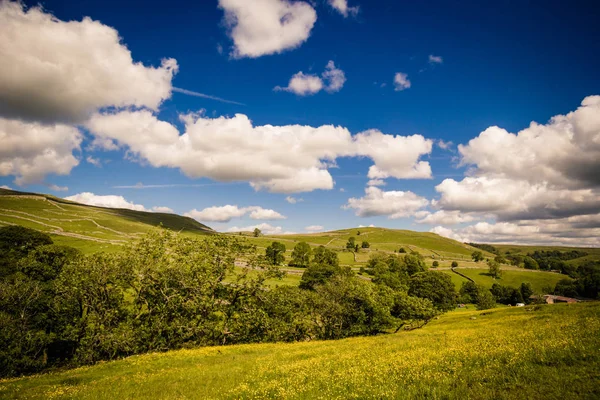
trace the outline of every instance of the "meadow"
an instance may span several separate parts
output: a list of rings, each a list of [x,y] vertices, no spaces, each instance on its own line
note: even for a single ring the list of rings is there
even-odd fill
[[[484,311],[451,311],[420,329],[378,336],[287,344],[256,344],[201,348],[143,355],[62,372],[0,381],[0,397],[8,399],[136,399],[260,399],[273,398],[296,399],[540,399],[595,399],[600,397],[600,302],[503,308]]]

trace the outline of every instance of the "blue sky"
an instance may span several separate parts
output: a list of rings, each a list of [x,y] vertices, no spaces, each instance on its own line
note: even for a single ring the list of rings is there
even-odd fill
[[[304,232],[307,226],[318,225],[327,230],[362,225],[421,230],[432,230],[459,239],[507,241],[510,234],[523,236],[523,241],[568,244],[578,240],[584,245],[597,245],[599,223],[598,181],[573,175],[568,161],[552,164],[557,155],[545,153],[542,143],[566,137],[568,128],[557,139],[549,119],[581,109],[580,115],[597,121],[598,108],[595,99],[583,110],[582,100],[600,93],[598,66],[600,50],[600,7],[597,2],[532,1],[528,2],[500,1],[490,4],[473,1],[455,2],[442,1],[410,2],[350,0],[337,2],[355,8],[345,15],[326,1],[300,2],[273,0],[247,1],[236,16],[240,26],[247,10],[267,13],[283,4],[303,3],[306,18],[310,18],[312,8],[317,17],[306,38],[291,46],[280,46],[274,54],[232,58],[231,53],[241,46],[234,38],[235,25],[226,26],[225,11],[235,12],[235,0],[207,1],[85,1],[43,1],[43,14],[51,14],[62,23],[90,18],[116,30],[135,62],[159,68],[163,58],[175,58],[179,69],[168,85],[240,103],[234,104],[173,92],[151,113],[156,120],[167,122],[184,134],[185,127],[178,115],[204,110],[201,119],[245,114],[255,126],[341,126],[354,135],[370,129],[404,137],[419,135],[431,142],[431,150],[418,154],[418,160],[430,163],[431,177],[412,179],[384,178],[385,186],[372,186],[381,193],[409,193],[428,202],[427,206],[406,206],[407,198],[393,195],[388,205],[386,197],[343,209],[349,198],[365,200],[369,169],[374,163],[372,156],[336,156],[335,167],[326,168],[336,184],[332,188],[285,193],[253,189],[245,178],[228,183],[214,176],[189,178],[177,167],[160,166],[123,140],[117,152],[89,146],[98,135],[86,122],[73,122],[82,135],[82,143],[71,153],[79,161],[64,174],[51,170],[38,179],[19,186],[14,181],[21,173],[16,168],[0,170],[0,185],[66,197],[89,191],[97,196],[114,195],[145,207],[166,206],[179,213],[226,205],[253,206],[275,211],[288,218],[279,220],[254,220],[247,212],[226,222],[202,221],[220,230],[266,223],[285,231]],[[487,208],[464,201],[454,192],[435,189],[446,179],[455,180],[463,191],[474,190],[464,178],[505,180],[506,193],[531,191],[544,194],[524,197],[517,210],[509,203]],[[498,126],[515,135],[533,121],[547,125],[534,144],[519,135],[519,147],[530,146],[539,166],[546,161],[554,173],[525,176],[510,161],[514,148],[510,138],[500,135],[483,139],[463,152],[457,150],[491,126]],[[321,78],[330,59],[346,78],[340,90],[305,95],[273,90],[277,86],[285,87],[297,72]],[[587,131],[568,140],[578,152],[594,149],[599,139]],[[595,151],[579,158],[592,160],[581,167],[587,177],[599,171]],[[440,210],[454,215],[452,221],[414,222]],[[565,233],[572,231],[577,218],[592,221],[576,240]],[[411,87],[395,91],[394,75],[406,74]],[[59,66],[63,53],[68,60],[69,47],[53,40]],[[138,184],[179,186],[149,188],[122,188]],[[41,56],[23,38],[23,51]],[[98,113],[120,112],[116,106],[97,108]],[[539,239],[532,236],[531,226],[543,226]],[[286,148],[272,148],[286,157],[296,157]],[[503,156],[491,167],[485,163],[499,153]],[[38,121],[17,113],[17,120],[32,123]],[[439,139],[453,144],[447,150],[437,146]],[[88,155],[100,161],[100,168],[86,161]],[[14,100],[0,97],[0,108]],[[523,155],[522,168],[527,169],[529,155]],[[557,208],[570,211],[545,213],[540,211]],[[287,196],[304,200],[290,205]],[[24,1],[26,7],[35,7],[38,2]],[[52,184],[69,190],[51,191]],[[491,203],[499,197],[490,189]],[[6,86],[5,90],[21,90],[16,86]],[[36,97],[29,87],[23,93]],[[248,30],[261,28],[249,23]]]

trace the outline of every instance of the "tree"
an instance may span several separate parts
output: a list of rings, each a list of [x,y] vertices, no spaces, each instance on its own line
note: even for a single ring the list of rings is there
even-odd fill
[[[424,261],[422,256],[418,253],[409,254],[404,256],[404,261],[406,265],[406,270],[409,275],[413,275],[420,272],[426,271],[427,267]]]
[[[456,298],[456,292],[455,287],[449,275],[441,272],[433,271],[418,273],[411,277],[409,284],[409,289],[408,294],[414,296],[431,300],[435,307],[442,311],[447,311],[455,308]]]
[[[309,266],[310,262],[310,258],[312,254],[312,250],[310,246],[305,242],[300,242],[295,245],[291,255],[293,266],[305,268]]]
[[[452,269],[453,268],[457,268],[459,265],[457,261],[453,261],[451,264]]]
[[[279,265],[284,262],[285,258],[284,253],[285,255],[286,248],[284,244],[275,241],[270,244],[265,250],[265,254],[267,258],[272,265]]]
[[[525,303],[530,303],[531,301],[530,297],[534,294],[534,292],[530,283],[528,283],[522,282],[520,288],[520,292]]]
[[[463,282],[459,291],[460,296],[459,301],[462,303],[468,303],[473,304],[477,303],[477,298],[479,289],[475,283],[471,281]]]
[[[540,269],[539,268],[539,266],[536,260],[529,256],[525,256],[523,259],[523,264],[525,269],[536,270]]]
[[[439,266],[439,262],[437,261],[433,261],[432,265],[433,267],[437,267]]]
[[[488,274],[494,278],[494,279],[498,279],[501,277],[502,273],[499,263],[493,260],[489,260],[488,263]]]
[[[339,260],[337,254],[333,250],[328,249],[321,245],[321,246],[317,247],[313,252],[313,263],[318,264],[323,264],[337,267],[339,264]]]
[[[53,244],[52,240],[47,234],[31,229],[18,226],[7,226],[0,228],[0,277],[11,275],[16,271],[18,261],[25,256],[32,250],[39,246]]]
[[[484,259],[483,255],[481,251],[474,251],[471,256],[473,260],[473,261],[478,262],[483,260]]]
[[[370,246],[369,242],[365,241],[362,241],[361,247],[364,249],[369,248]]]
[[[302,289],[313,290],[318,286],[324,284],[332,278],[336,276],[351,276],[353,271],[348,267],[343,267],[325,264],[311,264],[304,272],[301,278],[299,286]]]
[[[354,250],[356,246],[355,239],[354,237],[350,237],[347,242],[346,245],[346,249],[352,251]]]
[[[261,234],[261,230],[259,228],[255,228],[253,232],[253,236],[255,237],[259,237]]]
[[[476,302],[478,310],[484,310],[494,308],[496,305],[495,298],[489,290],[482,286],[477,286],[477,297]]]
[[[406,252],[405,248],[401,247],[398,251],[398,253],[406,253]]]

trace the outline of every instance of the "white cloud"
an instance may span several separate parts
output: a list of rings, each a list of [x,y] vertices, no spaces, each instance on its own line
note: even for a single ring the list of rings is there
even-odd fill
[[[152,211],[147,209],[142,205],[127,201],[123,196],[111,195],[99,195],[89,192],[84,192],[70,196],[65,197],[66,200],[73,201],[78,203],[101,207],[127,209],[139,211]],[[162,207],[154,207],[153,210],[156,209],[165,209]],[[161,213],[165,211],[157,211]]]
[[[436,212],[432,213],[428,211],[423,211],[415,213],[416,222],[421,224],[438,225],[454,225],[474,221],[475,217],[471,215],[463,214],[458,211],[449,211],[441,210]]]
[[[91,156],[87,156],[86,159],[87,162],[97,167],[101,167],[102,165],[101,161],[99,158],[95,158]]]
[[[322,75],[323,79],[327,84],[325,88],[326,91],[331,93],[340,91],[346,81],[345,73],[341,69],[337,68],[331,59],[326,66],[326,68]]]
[[[302,202],[305,201],[301,198],[296,198],[291,196],[287,196],[285,199],[288,203],[293,204],[295,204],[299,202]]]
[[[593,246],[599,244],[600,222],[600,96],[589,96],[584,99],[578,109],[565,115],[556,115],[546,124],[531,123],[529,127],[514,135],[498,127],[489,127],[466,145],[458,145],[462,165],[470,166],[466,177],[460,181],[447,179],[435,187],[441,196],[431,204],[446,213],[459,213],[474,216],[478,215],[486,220],[451,232],[472,241],[541,244],[555,244]]]
[[[98,109],[111,106],[120,107],[130,106],[147,107],[156,110],[162,101],[170,97],[172,76],[177,72],[177,62],[173,59],[164,59],[160,68],[148,67],[133,60],[130,51],[122,44],[117,30],[86,17],[81,21],[64,22],[36,7],[25,10],[23,5],[18,2],[0,1],[0,52],[3,62],[0,72],[0,113],[8,118],[49,123],[64,122],[83,122],[90,114]]]
[[[358,227],[360,228],[369,227],[375,227],[375,225],[373,224],[371,224],[367,226],[363,225],[359,225]]]
[[[443,59],[441,56],[429,55],[428,59],[430,64],[441,64],[443,63]]]
[[[47,186],[50,190],[55,191],[68,191],[68,187],[64,186],[59,186],[55,184],[48,184]]]
[[[359,7],[358,6],[350,7],[348,5],[348,1],[346,0],[328,0],[328,4],[334,9],[344,16],[344,18],[348,17],[349,15],[353,16],[357,15],[359,11]]]
[[[250,213],[249,218],[257,220],[275,220],[286,219],[286,217],[279,213],[271,209],[264,209],[260,207],[250,207],[254,209]]]
[[[285,91],[293,93],[297,95],[302,96],[310,95],[318,93],[323,87],[323,82],[319,76],[311,74],[305,74],[300,71],[292,76],[289,82],[287,87],[283,87],[277,86],[273,89],[276,91]]]
[[[380,179],[372,179],[367,182],[368,187],[369,186],[385,186],[386,184],[386,182],[384,180]]]
[[[443,227],[444,226],[436,226],[429,231],[436,234],[445,237],[461,242],[469,242],[469,240],[464,238],[462,236],[451,229]]]
[[[322,74],[322,78],[313,74],[305,74],[301,71],[292,76],[287,87],[275,86],[274,91],[285,91],[293,93],[300,96],[312,95],[317,93],[323,89],[329,93],[337,92],[341,90],[346,80],[345,73],[340,69],[335,67],[334,62],[330,60],[326,66],[325,70]]]
[[[224,20],[227,26],[229,35],[233,41],[234,46],[231,56],[235,58],[241,58],[245,57],[254,58],[266,55],[278,53],[298,47],[307,40],[317,18],[314,8],[309,4],[303,1],[275,0],[219,0],[219,7],[224,10],[225,16]]]
[[[343,193],[347,191],[343,188],[340,188],[339,191]]]
[[[267,235],[288,234],[294,234],[295,232],[288,231],[284,231],[281,226],[273,226],[267,223],[263,223],[261,224],[248,226],[244,227],[240,227],[234,226],[227,229],[228,232],[252,232],[256,228],[260,229],[262,233]]]
[[[397,91],[402,91],[411,87],[411,83],[409,79],[408,78],[408,74],[399,72],[395,74],[394,79],[394,90]]]
[[[453,143],[452,141],[445,141],[441,139],[439,139],[436,143],[438,147],[444,150],[448,150],[452,149]]]
[[[184,214],[184,215],[195,219],[201,222],[228,222],[234,218],[240,218],[249,213],[250,213],[249,217],[252,219],[261,220],[270,220],[285,219],[286,217],[275,211],[270,209],[265,209],[259,206],[239,207],[236,205],[227,205],[223,206],[215,206],[206,208],[200,211],[194,209]]]
[[[18,186],[42,182],[48,174],[65,175],[69,174],[72,169],[79,164],[79,160],[73,155],[73,151],[79,150],[82,139],[82,135],[76,128],[62,124],[48,125],[5,119],[0,117],[0,170],[0,176],[15,175],[15,182]],[[0,7],[6,7],[2,2]]]
[[[406,136],[386,135],[376,130],[365,131],[352,136],[346,128],[327,125],[316,127],[296,125],[278,126],[254,126],[247,116],[238,114],[231,118],[221,117],[211,119],[198,114],[180,116],[185,125],[185,133],[181,134],[172,124],[158,120],[150,111],[124,111],[113,114],[95,114],[86,126],[97,138],[113,140],[127,149],[130,156],[138,157],[153,166],[179,168],[190,178],[206,177],[220,181],[248,181],[257,190],[265,189],[272,192],[291,193],[333,188],[334,182],[327,168],[334,164],[337,157],[370,157],[375,163],[369,170],[369,178],[376,179],[391,177],[400,179],[415,178],[431,178],[431,169],[429,163],[418,159],[423,155],[431,152],[432,142],[420,135]]]
[[[401,218],[410,216],[420,209],[424,208],[429,204],[428,200],[409,191],[390,191],[386,192],[374,186],[370,186],[365,189],[365,196],[361,198],[349,198],[347,204],[342,207],[345,209],[354,209],[357,216],[362,217],[382,216],[384,215],[391,219]]]
[[[305,226],[305,231],[310,232],[316,232],[323,231],[324,229],[324,227],[320,225],[311,225],[306,227]]]
[[[162,213],[174,213],[174,210],[168,207],[162,206],[155,206],[151,208],[153,212]]]
[[[12,188],[6,185],[1,185],[3,186],[0,186],[1,189],[12,190],[13,190]]]

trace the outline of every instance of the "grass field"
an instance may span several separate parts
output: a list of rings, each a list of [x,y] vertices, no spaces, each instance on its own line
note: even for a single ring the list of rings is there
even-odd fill
[[[472,279],[478,284],[490,288],[495,283],[505,286],[510,286],[516,288],[520,286],[522,282],[527,282],[531,284],[533,289],[536,293],[542,293],[544,287],[554,287],[559,280],[564,279],[570,279],[567,275],[542,271],[534,271],[510,269],[506,269],[502,270],[502,275],[500,279],[495,279],[490,276],[487,269],[457,268],[459,272]]]
[[[588,261],[600,261],[600,248],[586,248],[572,247],[550,246],[528,246],[514,245],[494,244],[493,246],[502,253],[506,253],[508,251],[512,254],[516,254],[525,255],[529,253],[532,253],[537,250],[541,250],[545,251],[556,250],[563,252],[574,250],[586,252],[589,255],[571,260],[565,261],[569,264],[578,265]]]
[[[502,308],[485,311],[452,311],[421,329],[393,334],[333,341],[286,344],[258,344],[200,348],[139,356],[59,373],[0,381],[0,397],[7,399],[50,399],[54,398],[85,399],[261,399],[271,398],[298,399],[594,399],[600,398],[600,302],[571,305],[549,305],[521,308]]]
[[[16,192],[0,188],[0,226],[15,224],[49,233],[55,243],[72,246],[86,253],[101,251],[117,251],[125,243],[161,224],[167,228],[189,234],[197,235],[212,232],[210,228],[190,218],[174,214],[145,212],[129,210],[98,207],[83,205],[71,202],[51,196]]]

